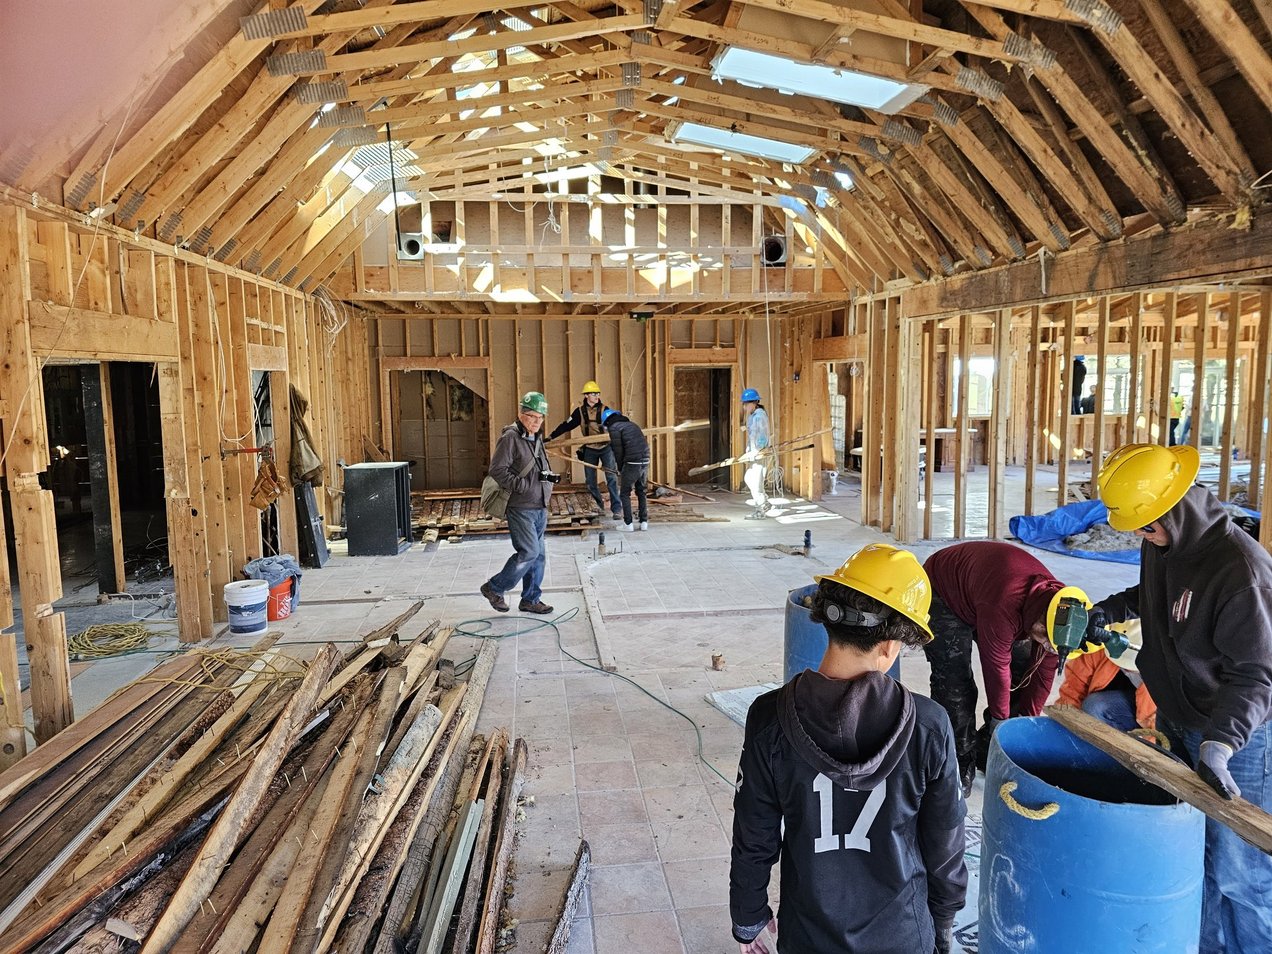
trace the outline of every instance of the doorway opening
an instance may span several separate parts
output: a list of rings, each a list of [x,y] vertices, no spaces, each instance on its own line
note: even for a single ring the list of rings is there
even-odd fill
[[[737,413],[733,398],[732,367],[675,367],[673,416],[676,422],[692,419],[709,419],[709,428],[676,433],[676,471],[674,479],[676,484],[696,482],[688,473],[696,467],[729,458],[731,449],[731,424]],[[714,471],[708,479],[727,479],[725,471]]]
[[[487,394],[487,376],[484,369],[457,370],[452,373],[430,370],[396,372],[397,395],[393,442],[396,459],[407,461],[411,466],[411,488],[416,491],[478,488],[489,465],[490,423]]]

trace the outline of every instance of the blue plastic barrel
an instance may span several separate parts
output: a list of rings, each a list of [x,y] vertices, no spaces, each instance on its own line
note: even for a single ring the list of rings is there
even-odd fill
[[[811,598],[819,584],[813,583],[789,592],[786,605],[784,643],[784,681],[789,682],[792,677],[806,669],[817,669],[828,645],[828,638],[824,625],[811,621],[811,611],[803,602],[805,598]],[[900,681],[900,655],[887,673],[893,678]]]
[[[1205,815],[1124,769],[1116,760],[1046,717],[1010,719],[999,726],[992,739],[987,765],[979,894],[980,954],[1194,954],[1198,951],[1203,879]]]

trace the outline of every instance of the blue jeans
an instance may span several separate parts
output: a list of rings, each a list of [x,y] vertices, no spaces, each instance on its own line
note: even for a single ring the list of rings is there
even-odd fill
[[[502,570],[488,581],[490,587],[500,594],[513,589],[519,580],[522,586],[521,600],[533,603],[539,601],[546,560],[545,536],[548,513],[546,509],[510,509],[505,512],[511,539],[515,551],[505,564]]]
[[[1120,731],[1129,731],[1138,727],[1136,716],[1134,692],[1117,689],[1108,689],[1089,694],[1082,702],[1080,709]]]
[[[617,467],[612,448],[608,444],[599,446],[583,446],[579,452],[579,459],[586,464],[592,464],[604,467],[606,484],[609,496],[611,513],[617,516],[620,512],[618,503],[619,497],[617,478]],[[604,510],[605,506],[598,489],[597,471],[592,467],[584,467],[585,481],[589,491],[600,510]]]
[[[1253,847],[1222,823],[1206,818],[1205,867],[1200,954],[1261,954],[1272,950],[1272,857]],[[1272,811],[1272,724],[1265,723],[1254,731],[1249,741],[1227,764],[1243,798],[1266,811]],[[1195,766],[1198,758],[1202,734],[1160,722],[1159,727],[1171,738],[1173,747],[1180,741]]]

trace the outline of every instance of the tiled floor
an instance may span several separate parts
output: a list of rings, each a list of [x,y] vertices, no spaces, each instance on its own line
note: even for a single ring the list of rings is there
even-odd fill
[[[581,590],[575,554],[592,554],[597,540],[552,534],[544,599],[569,616],[556,631],[516,612],[494,619],[489,632],[505,636],[478,723],[482,731],[501,724],[530,743],[530,776],[510,914],[519,919],[516,951],[538,953],[553,927],[547,916],[558,907],[580,836],[589,839],[594,863],[589,894],[572,932],[570,951],[600,954],[733,953],[727,906],[729,834],[741,729],[704,701],[708,692],[781,680],[785,594],[833,568],[862,544],[884,538],[854,522],[860,502],[850,488],[821,507],[795,504],[776,520],[749,521],[738,496],[705,507],[728,523],[653,524],[649,533],[606,533],[609,546],[622,543],[623,553],[586,561],[619,673],[645,689],[575,663],[560,647],[592,665],[598,661],[594,636]],[[279,625],[283,643],[303,653],[325,638],[351,639],[392,618],[416,598],[427,602],[415,625],[433,617],[471,632],[485,629],[492,612],[477,590],[511,552],[506,538],[469,537],[460,544],[438,543],[391,558],[349,558],[338,551],[326,569],[305,572],[299,614]],[[1090,587],[1096,597],[1134,581],[1135,568],[1037,553],[1063,580]],[[903,660],[903,680],[926,693],[928,668],[920,652]],[[802,544],[804,529],[813,529],[812,556],[789,556],[773,546]],[[453,655],[462,659],[474,645],[457,635]],[[722,672],[709,665],[715,651],[726,656]],[[686,716],[671,713],[655,699],[677,706]],[[697,727],[706,764],[698,762]],[[937,545],[915,546],[921,558]],[[979,812],[979,790],[970,809]]]

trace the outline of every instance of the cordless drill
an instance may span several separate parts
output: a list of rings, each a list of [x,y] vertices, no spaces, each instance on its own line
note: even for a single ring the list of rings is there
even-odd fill
[[[1070,597],[1062,597],[1056,612],[1050,637],[1059,657],[1058,672],[1062,671],[1066,660],[1072,652],[1092,652],[1102,645],[1111,659],[1119,658],[1131,645],[1125,633],[1097,627],[1088,631],[1089,614],[1087,608],[1080,600]]]

